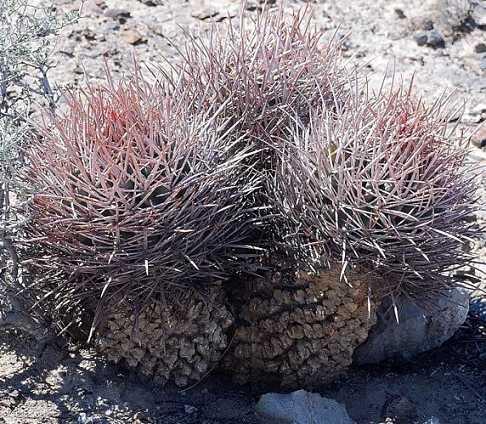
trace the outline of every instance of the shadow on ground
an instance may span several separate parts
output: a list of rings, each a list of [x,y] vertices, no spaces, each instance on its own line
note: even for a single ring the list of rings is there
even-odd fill
[[[0,423],[16,424],[59,423],[93,424],[102,423],[257,424],[258,420],[253,411],[258,395],[276,388],[271,387],[237,386],[224,376],[212,375],[198,385],[183,392],[174,388],[162,388],[132,373],[121,365],[113,365],[96,356],[92,351],[57,342],[48,345],[42,350],[31,340],[14,333],[5,333],[0,336]],[[486,415],[486,335],[481,327],[480,321],[471,316],[465,325],[453,339],[441,348],[423,355],[408,363],[399,363],[353,369],[333,384],[322,388],[321,393],[346,405],[349,413],[359,424],[374,424],[383,422],[383,416],[399,416],[397,423],[422,423],[434,416],[439,418],[441,424],[484,424]]]

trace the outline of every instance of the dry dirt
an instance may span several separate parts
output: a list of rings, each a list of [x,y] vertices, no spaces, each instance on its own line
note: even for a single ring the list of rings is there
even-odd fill
[[[273,388],[251,386],[237,387],[222,376],[212,375],[196,387],[183,392],[171,388],[163,389],[139,378],[123,368],[110,365],[87,349],[52,342],[43,348],[15,333],[0,334],[0,423],[182,423],[257,423],[253,408],[258,395]],[[444,90],[455,89],[454,99],[467,102],[462,123],[470,129],[478,128],[486,115],[486,27],[475,25],[459,6],[472,2],[464,0],[365,0],[321,1],[312,4],[315,23],[330,37],[337,31],[338,36],[348,35],[345,53],[350,67],[358,64],[367,68],[376,84],[390,68],[407,81],[413,75],[425,102],[430,102]],[[478,319],[472,315],[456,337],[438,350],[423,355],[411,362],[350,370],[347,374],[331,385],[322,388],[322,393],[343,403],[358,424],[379,423],[388,415],[399,415],[401,423],[423,423],[434,416],[443,424],[486,424],[486,335]],[[82,86],[86,78],[102,78],[105,61],[117,79],[131,68],[133,53],[145,63],[160,64],[162,56],[176,61],[184,30],[191,30],[198,25],[207,26],[210,20],[222,21],[236,15],[240,0],[191,1],[169,0],[86,0],[83,9],[84,18],[77,24],[65,30],[56,48],[57,66],[50,75],[62,88]],[[418,46],[419,35],[430,27],[430,21],[442,35],[445,47]],[[68,11],[79,7],[79,0],[53,0],[60,10]],[[479,164],[486,166],[486,152],[477,146],[470,157]],[[247,1],[247,14],[258,13],[258,1]],[[293,9],[304,6],[304,0],[289,0],[286,7]],[[486,245],[484,239],[477,249],[485,257]]]
[[[89,350],[77,347],[50,344],[42,351],[36,343],[9,332],[0,336],[0,423],[12,424],[63,423],[84,424],[93,423],[256,424],[260,422],[253,412],[255,403],[261,394],[272,390],[272,387],[251,385],[236,386],[224,375],[211,375],[197,386],[183,392],[172,387],[162,388],[133,374],[126,368],[108,364]],[[384,423],[384,416],[399,416],[395,423],[425,423],[432,417],[438,418],[441,424],[484,424],[486,415],[486,332],[481,332],[472,317],[455,338],[436,351],[425,354],[408,363],[382,365],[349,370],[346,375],[319,390],[324,396],[333,398],[346,405],[348,412],[358,424],[373,424]]]

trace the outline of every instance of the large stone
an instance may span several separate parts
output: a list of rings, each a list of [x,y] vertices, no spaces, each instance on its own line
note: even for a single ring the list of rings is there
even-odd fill
[[[418,354],[440,346],[451,337],[465,321],[469,310],[469,292],[463,289],[452,289],[438,298],[434,305],[420,306],[417,302],[404,298],[400,299],[397,303],[398,323],[391,302],[384,302],[380,307],[377,314],[377,323],[371,330],[367,340],[355,350],[353,359],[355,364],[364,364],[377,363],[389,359],[407,360]]]
[[[256,406],[257,413],[261,418],[263,423],[300,424],[352,424],[354,423],[349,416],[344,406],[334,400],[325,398],[316,393],[311,393],[304,390],[300,390],[287,394],[268,393],[262,396]]]

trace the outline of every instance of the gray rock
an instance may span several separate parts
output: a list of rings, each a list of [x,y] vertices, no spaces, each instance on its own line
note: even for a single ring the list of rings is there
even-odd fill
[[[480,55],[479,62],[479,66],[482,71],[486,70],[486,53],[484,53]]]
[[[416,34],[415,34],[414,38],[418,46],[422,46],[426,45],[427,41],[427,34],[424,33],[424,32],[420,32]]]
[[[476,44],[474,48],[475,52],[478,53],[486,53],[486,43],[485,43],[479,42],[481,43]]]
[[[389,301],[383,303],[378,311],[378,318],[377,322],[370,332],[368,339],[360,346],[356,350],[354,354],[354,363],[361,364],[377,363],[389,359],[407,360],[418,354],[440,346],[451,337],[465,321],[469,310],[469,292],[458,288],[450,290],[439,298],[434,306],[424,307],[406,298],[402,298],[397,301],[399,324],[396,319],[394,309]]]
[[[407,17],[403,10],[399,8],[395,8],[394,11],[396,15],[399,19],[406,19]]]
[[[481,2],[476,2],[474,7],[471,13],[471,17],[474,21],[476,25],[481,26],[481,27],[486,26],[486,5],[479,3]]]
[[[434,49],[439,48],[445,48],[445,41],[442,35],[439,31],[433,29],[428,31],[423,32],[419,32],[414,35],[414,38],[418,46],[426,46],[434,48]]]
[[[471,313],[484,322],[486,322],[486,298],[483,296],[478,296],[471,299],[470,307]]]
[[[468,125],[481,123],[482,121],[486,120],[486,105],[484,102],[483,104],[479,104],[471,110],[470,110],[463,114],[462,121],[463,122]],[[486,136],[486,131],[481,135]],[[481,130],[481,127],[478,128]]]
[[[445,46],[445,41],[442,35],[439,31],[436,30],[432,30],[427,33],[427,45],[433,48],[444,48]]]
[[[264,423],[301,424],[354,424],[344,406],[334,400],[325,398],[316,393],[312,393],[302,390],[287,394],[268,393],[262,396],[256,406],[257,413],[262,419]]]

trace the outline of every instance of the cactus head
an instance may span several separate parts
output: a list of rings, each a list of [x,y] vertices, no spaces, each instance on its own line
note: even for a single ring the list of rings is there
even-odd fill
[[[341,262],[345,266],[357,264],[376,270],[390,282],[389,293],[396,296],[400,293],[423,297],[456,284],[449,272],[472,261],[464,248],[479,232],[474,220],[475,204],[475,172],[466,166],[467,151],[466,138],[448,129],[452,110],[444,97],[429,107],[416,98],[408,87],[368,96],[366,88],[351,92],[343,107],[335,111],[324,109],[314,115],[310,126],[301,126],[293,131],[294,141],[281,150],[282,157],[278,175],[269,184],[271,201],[280,212],[282,229],[279,236],[286,249],[309,263]]]
[[[131,80],[115,85],[111,80],[104,86],[90,86],[84,92],[68,95],[68,112],[45,123],[41,130],[44,139],[33,147],[29,155],[29,166],[25,179],[35,191],[26,211],[31,218],[25,229],[27,239],[34,240],[28,250],[26,263],[30,271],[38,275],[36,286],[47,297],[54,299],[60,311],[70,311],[77,306],[96,308],[96,315],[103,315],[112,304],[122,299],[139,308],[162,293],[166,297],[175,298],[187,287],[203,290],[215,281],[226,278],[235,262],[235,257],[250,228],[247,211],[247,199],[255,188],[256,179],[246,177],[241,162],[248,152],[241,149],[230,156],[228,152],[237,140],[232,140],[219,129],[218,117],[186,113],[186,98],[171,96],[162,85],[148,84],[137,72]]]

